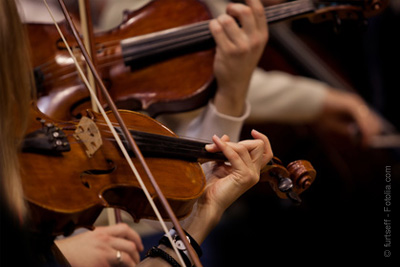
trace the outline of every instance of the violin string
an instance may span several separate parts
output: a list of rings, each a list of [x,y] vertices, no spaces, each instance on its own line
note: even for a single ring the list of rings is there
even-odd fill
[[[163,142],[167,141],[172,142],[171,144],[175,143],[181,146],[189,146],[192,148],[198,149],[199,147],[203,147],[207,144],[211,143],[209,140],[193,138],[180,136],[181,137],[158,134],[149,133],[133,130],[130,132],[136,137],[140,136],[144,136],[148,139],[146,144],[151,144]],[[96,125],[105,126],[105,129],[100,129],[101,133],[112,134],[112,131],[110,131],[106,123],[96,122]],[[64,124],[71,125],[66,122],[64,123],[59,123],[57,126],[63,130],[76,130],[76,125],[71,128],[65,128],[60,126]],[[119,128],[117,122],[110,122],[114,127]],[[125,136],[117,130],[118,135],[123,138]],[[127,128],[133,128],[132,126],[127,124]],[[115,139],[107,138],[107,140],[113,141]],[[73,134],[66,134],[69,136],[73,136]]]
[[[208,141],[202,141],[198,139],[190,138],[185,138],[174,136],[159,134],[150,133],[134,130],[130,130],[132,135],[135,139],[137,144],[140,145],[146,146],[148,152],[149,149],[147,147],[150,146],[152,151],[161,152],[165,155],[176,155],[176,153],[189,159],[194,157],[194,155],[198,155],[205,156],[205,158],[219,158],[217,159],[225,158],[221,155],[217,154],[216,156],[205,151],[205,145],[211,143]],[[101,136],[104,136],[104,134],[112,134],[108,127],[107,123],[97,122],[96,121],[96,125],[101,126],[106,128],[100,128]],[[124,136],[120,131],[117,123],[113,122],[111,123],[117,130],[118,128],[117,134],[121,137],[119,138],[124,138]],[[76,126],[65,129],[60,124],[57,126],[64,130],[76,131]],[[104,139],[114,142],[116,138],[106,137]],[[172,147],[175,150],[170,153],[168,153]],[[74,136],[74,134],[67,134],[67,136]],[[132,126],[127,125],[128,129]],[[71,145],[75,142],[70,142]]]
[[[180,139],[187,140],[197,142],[202,142],[200,143],[208,144],[213,143],[210,140],[198,138],[194,138],[189,136],[178,136],[180,137],[176,137]],[[107,124],[99,122],[96,122],[97,125],[106,126],[107,126]],[[118,123],[112,122],[112,126],[113,125],[117,127],[119,126]],[[131,125],[127,124],[128,127],[133,128],[134,126],[135,125]],[[109,133],[111,133],[106,130],[103,130],[103,132]],[[163,134],[162,136],[164,136]]]
[[[52,18],[54,23],[70,54],[76,64],[76,66],[82,78],[89,90],[92,97],[95,101],[98,107],[104,118],[109,125],[109,127],[115,138],[120,148],[138,181],[149,202],[170,242],[174,245],[174,243],[167,227],[160,213],[153,200],[140,175],[138,171],[134,165],[129,155],[122,142],[111,123],[111,122],[101,105],[98,99],[94,90],[90,85],[87,79],[79,65],[76,59],[68,45],[63,34],[60,29],[48,5],[46,0],[43,0],[49,13]],[[183,266],[187,266],[186,265],[176,246],[173,245],[174,250]]]
[[[206,36],[207,38],[211,38],[211,33],[209,30],[209,20],[199,22],[183,26],[160,31],[138,36],[133,37],[120,41],[125,46],[136,47],[134,53],[137,54],[147,53],[155,49],[159,49],[163,47],[167,47],[170,45],[174,45],[182,41],[188,40],[202,36]]]
[[[128,55],[124,55],[125,59],[134,60],[138,57],[141,57],[168,50],[178,48],[182,46],[193,44],[210,39],[212,36],[208,25],[210,21],[209,20],[198,23],[172,29],[157,32],[151,34],[133,37],[129,39],[123,40],[124,43],[128,43],[130,48],[137,47]],[[291,2],[264,8],[269,21],[273,21],[299,13],[303,13],[302,9],[307,8],[305,11],[310,11],[310,0],[298,0],[300,1]]]

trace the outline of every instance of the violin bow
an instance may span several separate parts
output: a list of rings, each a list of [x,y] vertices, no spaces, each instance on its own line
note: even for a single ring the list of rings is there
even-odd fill
[[[91,57],[94,67],[97,67],[97,59],[95,56],[95,48],[93,40],[94,39],[92,19],[90,9],[90,4],[88,0],[79,0],[79,12],[81,27],[82,34],[84,42],[85,47]],[[97,88],[96,85],[93,74],[89,69],[89,67],[87,64],[87,77],[90,84],[92,88]],[[92,109],[96,112],[98,112],[98,108],[95,102],[92,99]],[[96,89],[96,94],[102,103],[99,92]]]
[[[188,251],[190,257],[194,263],[195,266],[200,267],[202,266],[198,256],[189,242],[177,218],[154,178],[142,154],[120,115],[116,106],[105,87],[86,50],[74,25],[63,0],[58,0],[65,17],[69,25],[85,59],[99,87],[104,98],[111,109],[121,128],[125,139],[144,169],[162,205],[172,222],[178,234]],[[93,89],[90,85],[87,79],[79,65],[57,23],[48,5],[46,0],[43,0],[54,23],[61,37],[66,45],[67,49],[74,61],[83,81],[88,88],[92,97],[95,101],[100,111],[108,125],[133,172],[142,188],[158,219],[166,235],[170,241],[177,256],[182,265],[186,266],[171,237],[164,221],[144,183],[133,163],[129,155],[120,138],[111,123]]]
[[[89,0],[79,0],[79,10],[82,34],[85,47],[91,57],[94,67],[97,68],[97,60],[95,51],[93,27],[93,23],[91,13],[91,8]],[[107,209],[107,216],[109,224],[110,225],[122,222],[121,210],[117,208]],[[101,94],[99,94],[98,89],[95,83],[94,77],[87,64],[87,77],[90,84],[92,88],[96,88],[96,95],[102,103]],[[94,100],[92,98],[91,101],[92,109],[96,112],[100,112]]]

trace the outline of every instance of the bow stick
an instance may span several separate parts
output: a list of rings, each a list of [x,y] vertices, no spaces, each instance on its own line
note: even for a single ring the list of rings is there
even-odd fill
[[[90,4],[88,0],[79,0],[79,9],[81,28],[83,38],[85,47],[91,57],[94,66],[97,67],[97,59],[95,56],[95,48],[93,40],[94,36],[93,31],[93,27],[90,9]],[[87,76],[90,84],[92,88],[97,88],[95,82],[93,74],[90,70],[87,63]],[[98,108],[95,102],[92,99],[92,109],[98,113]],[[96,94],[102,103],[99,92],[96,89]]]
[[[202,266],[198,257],[193,248],[187,240],[184,232],[170,206],[154,178],[137,145],[130,134],[117,109],[94,66],[82,42],[65,5],[63,0],[58,0],[65,17],[69,25],[86,61],[96,80],[107,103],[111,109],[121,128],[127,142],[144,169],[159,199],[175,227],[177,232],[188,251],[190,257],[194,263],[194,265],[199,267]],[[92,97],[96,101],[97,105],[110,128],[120,148],[143,190],[157,217],[173,247],[176,254],[183,266],[185,266],[185,264],[173,241],[171,236],[155,204],[142,180],[121,140],[116,132],[98,99],[93,89],[90,85],[65,39],[47,4],[46,0],[43,0],[61,37],[66,45],[66,47],[74,61],[82,79],[88,88]]]
[[[91,8],[89,0],[79,0],[79,9],[81,28],[83,38],[85,47],[91,57],[94,67],[97,67],[97,61],[94,42],[93,23],[91,13]],[[121,211],[117,208],[113,208],[112,210],[108,209],[107,212],[108,221],[110,225],[122,222]],[[100,96],[102,95],[97,91],[98,88],[95,83],[94,77],[87,63],[87,75],[89,83],[92,88],[96,88],[96,95],[102,103]],[[98,112],[98,108],[95,101],[91,98],[92,109],[96,112]]]

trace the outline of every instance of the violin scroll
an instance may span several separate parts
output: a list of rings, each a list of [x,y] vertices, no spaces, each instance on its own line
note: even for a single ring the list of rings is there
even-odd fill
[[[299,160],[292,162],[285,168],[282,163],[278,158],[274,157],[261,171],[261,181],[268,181],[271,187],[280,198],[285,199],[290,198],[294,203],[298,204],[301,203],[301,199],[299,197],[300,194],[307,189],[314,181],[316,177],[316,172],[311,163],[305,160]]]
[[[312,167],[311,163],[305,160],[296,160],[298,161],[291,162],[287,167],[287,168],[294,183],[294,184],[298,185],[299,194],[300,193],[307,189],[314,181],[316,176],[316,172],[314,168]]]

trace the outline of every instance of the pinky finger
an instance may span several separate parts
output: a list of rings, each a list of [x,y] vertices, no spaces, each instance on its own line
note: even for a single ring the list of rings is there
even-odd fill
[[[253,129],[251,133],[251,134],[253,137],[253,138],[262,140],[264,143],[263,163],[264,164],[268,163],[272,158],[273,156],[273,152],[268,137],[261,133],[256,130]]]

